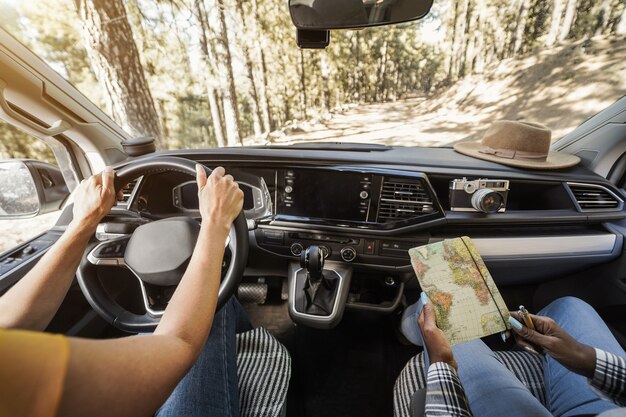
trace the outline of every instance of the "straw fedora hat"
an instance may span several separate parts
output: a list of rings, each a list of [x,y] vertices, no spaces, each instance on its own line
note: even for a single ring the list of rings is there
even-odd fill
[[[574,166],[580,162],[580,158],[574,155],[550,151],[551,137],[551,130],[542,124],[520,121],[501,120],[493,123],[485,133],[480,142],[461,142],[454,145],[456,151],[469,156],[502,164],[529,169],[556,169]]]

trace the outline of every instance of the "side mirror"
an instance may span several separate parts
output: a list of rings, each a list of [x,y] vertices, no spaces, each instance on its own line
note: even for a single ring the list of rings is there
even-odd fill
[[[415,20],[425,17],[432,7],[433,0],[289,0],[289,7],[292,20],[297,29],[306,30],[325,30],[361,28],[401,23]]]
[[[69,195],[69,191],[62,176],[60,169],[53,165],[47,163],[30,160],[6,160],[0,162],[0,219],[12,219],[32,217],[60,209],[62,204]]]

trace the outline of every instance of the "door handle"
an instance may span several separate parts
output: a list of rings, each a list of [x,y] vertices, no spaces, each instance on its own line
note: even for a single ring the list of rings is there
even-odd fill
[[[44,127],[16,111],[10,106],[5,97],[5,89],[7,84],[4,80],[0,79],[0,107],[9,117],[18,121],[39,133],[46,136],[55,136],[67,130],[72,127],[70,123],[64,120],[58,120],[52,124],[49,128]]]

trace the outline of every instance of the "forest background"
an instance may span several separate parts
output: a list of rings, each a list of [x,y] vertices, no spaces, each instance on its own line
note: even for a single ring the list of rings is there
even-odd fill
[[[429,16],[420,21],[392,27],[355,31],[335,31],[328,50],[299,50],[295,44],[295,30],[289,18],[287,0],[43,0],[24,2],[1,0],[1,25],[43,58],[134,137],[149,135],[156,138],[159,149],[201,148],[319,140],[342,140],[438,146],[476,137],[495,118],[532,119],[552,125],[557,137],[626,93],[626,6],[624,0],[436,0]],[[4,123],[0,125],[0,157],[52,159],[44,146]]]

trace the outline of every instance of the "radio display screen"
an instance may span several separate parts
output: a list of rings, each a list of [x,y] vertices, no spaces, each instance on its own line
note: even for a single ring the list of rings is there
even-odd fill
[[[369,190],[371,183],[371,175],[359,173],[300,169],[295,171],[288,170],[284,172],[284,185],[281,202],[278,214],[310,218],[364,222],[366,221],[369,205]],[[366,198],[361,194],[364,190],[367,194]]]

